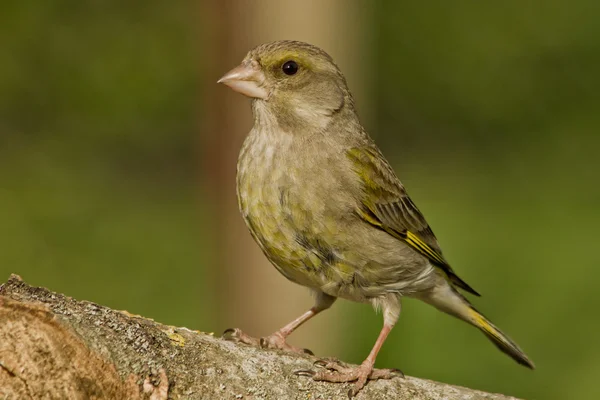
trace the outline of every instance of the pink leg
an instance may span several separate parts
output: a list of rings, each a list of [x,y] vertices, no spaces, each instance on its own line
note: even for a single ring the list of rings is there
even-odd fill
[[[384,305],[384,325],[370,353],[360,366],[354,366],[350,367],[336,362],[319,361],[318,365],[322,366],[326,369],[317,372],[313,371],[297,371],[296,373],[300,375],[307,375],[318,381],[339,382],[337,383],[357,381],[350,391],[349,396],[355,396],[365,385],[367,380],[388,379],[399,376],[403,376],[402,372],[398,370],[384,369],[374,369],[376,358],[382,346],[398,318],[400,309],[399,299],[390,297]]]
[[[300,316],[283,327],[278,331],[284,338],[288,336],[297,329],[297,328],[317,314],[323,310],[316,307],[312,307],[311,309]]]
[[[374,366],[377,356],[383,344],[387,338],[393,327],[393,326],[388,325],[384,325],[380,333],[376,342],[369,355],[363,364],[365,363],[370,364],[371,368]]]
[[[230,329],[226,330],[222,336],[226,339],[266,348],[281,349],[298,353],[311,353],[309,350],[300,348],[290,345],[286,342],[286,338],[300,326],[307,321],[322,311],[328,308],[332,305],[336,298],[325,294],[321,292],[317,296],[315,306],[300,316],[269,336],[258,339],[252,337],[246,334],[238,328]]]

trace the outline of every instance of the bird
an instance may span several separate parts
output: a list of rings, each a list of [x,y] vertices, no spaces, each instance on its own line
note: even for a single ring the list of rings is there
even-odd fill
[[[324,369],[299,371],[298,375],[307,375],[318,381],[355,382],[348,394],[355,395],[372,379],[389,379],[402,374],[397,370],[374,369],[375,360],[384,342],[400,317],[402,297],[416,298],[476,327],[502,351],[524,366],[534,369],[534,364],[518,345],[478,311],[460,290],[479,297],[478,292],[458,276],[444,256],[437,239],[427,221],[412,200],[390,164],[359,121],[354,100],[344,76],[330,55],[316,46],[298,41],[282,40],[259,45],[248,52],[242,62],[217,81],[250,98],[254,124],[244,141],[238,158],[236,184],[239,209],[252,237],[275,268],[289,280],[309,288],[316,298],[313,307],[271,335],[257,340],[236,327],[225,332],[228,339],[250,344],[296,352],[304,351],[287,343],[288,336],[301,325],[329,307],[339,298],[361,303],[369,303],[383,314],[383,326],[370,353],[359,366],[351,366],[325,360],[318,364]]]

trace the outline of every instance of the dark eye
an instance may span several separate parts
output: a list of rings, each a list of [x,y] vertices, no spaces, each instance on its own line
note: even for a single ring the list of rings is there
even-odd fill
[[[290,76],[296,74],[298,70],[298,65],[295,61],[291,60],[288,60],[290,61],[286,61],[282,66],[282,69],[285,74]]]

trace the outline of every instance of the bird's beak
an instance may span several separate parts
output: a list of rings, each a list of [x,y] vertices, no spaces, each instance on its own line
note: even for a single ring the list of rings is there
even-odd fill
[[[222,83],[228,86],[235,91],[252,98],[264,99],[268,99],[268,92],[264,87],[265,78],[264,74],[261,70],[259,64],[255,61],[247,61],[231,70],[219,79],[217,83]]]

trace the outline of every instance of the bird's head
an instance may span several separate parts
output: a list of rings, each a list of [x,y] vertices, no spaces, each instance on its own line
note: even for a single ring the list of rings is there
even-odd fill
[[[256,116],[257,110],[268,113],[276,117],[281,126],[290,125],[294,128],[301,126],[316,126],[322,128],[328,124],[331,117],[344,109],[354,111],[353,101],[344,77],[329,55],[319,48],[306,43],[294,41],[278,41],[261,45],[250,51],[239,66],[231,70],[218,81],[255,100],[253,108]]]

